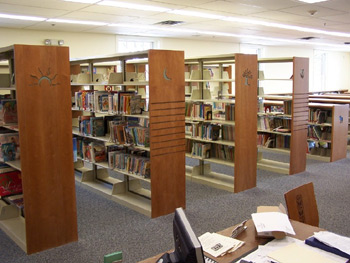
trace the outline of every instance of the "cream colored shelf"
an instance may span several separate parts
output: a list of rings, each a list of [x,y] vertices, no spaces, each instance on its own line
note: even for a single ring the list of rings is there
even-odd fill
[[[233,167],[234,167],[234,162],[232,162],[216,158],[204,158],[197,156],[192,155],[188,153],[186,153],[186,157],[187,157],[195,159],[209,162],[219,164],[228,166]]]
[[[18,124],[4,124],[6,125],[2,125],[0,126],[10,130],[14,131],[19,132]]]
[[[289,174],[289,163],[285,163],[267,159],[262,159],[257,162],[257,167],[258,169],[262,169],[273,172],[284,174]]]
[[[14,90],[15,92],[16,88],[15,86],[11,86],[9,87],[0,87],[0,90]]]
[[[185,79],[185,82],[195,83],[200,82],[205,82],[203,83],[208,82],[235,82],[235,79],[217,79],[201,80]]]
[[[21,171],[21,161],[19,160],[15,160],[13,161],[9,161],[5,162],[5,163],[14,168],[20,171]]]
[[[325,127],[332,127],[332,124],[330,123],[322,123],[320,124],[312,122],[308,122],[308,125],[318,126]]]
[[[292,115],[285,114],[282,112],[272,112],[268,113],[262,112],[258,112],[258,116],[267,116],[279,118],[292,118]]]
[[[207,140],[194,137],[190,136],[185,136],[186,139],[190,139],[191,140],[203,142],[210,143],[218,144],[222,145],[233,146],[233,147],[235,146],[235,142],[230,141],[218,140],[215,141],[211,140]]]
[[[191,180],[193,182],[199,183],[213,187],[219,189],[225,190],[230,192],[234,192],[234,177],[229,175],[212,172],[209,165],[208,164],[204,164],[204,173],[203,175],[199,174],[200,167],[198,166],[193,167],[187,166],[186,167],[186,174],[187,178]]]
[[[258,129],[257,131],[259,132],[266,133],[276,134],[286,136],[291,136],[291,133],[283,132],[279,132],[267,130]]]
[[[185,119],[187,124],[188,123],[194,123],[201,122],[208,123],[221,124],[234,126],[235,125],[235,121],[221,120],[216,119],[210,120],[206,120],[198,118],[191,118],[187,117]]]
[[[0,220],[0,226],[1,230],[7,234],[23,251],[27,252],[26,240],[25,219],[21,216],[17,216],[17,217],[4,220]]]
[[[262,146],[258,146],[258,149],[268,152],[277,153],[290,154],[290,149],[276,148],[269,148]]]
[[[307,141],[320,142],[332,143],[332,141],[330,140],[326,140],[311,138],[307,138]]]
[[[145,215],[149,217],[151,217],[151,201],[141,196],[139,196],[130,192],[119,193],[121,194],[112,195],[110,199],[120,204],[129,208]]]
[[[109,84],[108,82],[98,83],[79,83],[73,82],[72,81],[71,86],[148,86],[149,84],[149,82],[145,81],[143,82],[126,82],[119,84]]]
[[[326,156],[315,155],[308,153],[306,154],[308,155],[306,155],[308,159],[316,160],[326,162],[330,162],[330,157]]]
[[[144,181],[148,183],[151,183],[151,179],[149,178],[142,177],[142,176],[130,173],[124,170],[118,169],[116,168],[112,170],[128,176],[130,177]]]

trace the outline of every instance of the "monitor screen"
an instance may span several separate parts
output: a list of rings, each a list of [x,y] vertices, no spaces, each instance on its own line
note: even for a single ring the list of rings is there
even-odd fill
[[[182,262],[191,263],[204,263],[204,256],[201,244],[193,231],[191,226],[182,208],[177,208],[175,211],[175,215],[173,221],[173,234],[175,245],[174,252],[170,253],[166,253],[156,262],[161,263],[178,263]]]

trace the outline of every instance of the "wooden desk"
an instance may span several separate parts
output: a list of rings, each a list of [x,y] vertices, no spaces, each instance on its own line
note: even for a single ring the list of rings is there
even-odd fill
[[[245,254],[255,249],[259,245],[263,245],[272,240],[272,238],[262,238],[256,237],[255,227],[253,222],[250,218],[246,224],[248,226],[247,230],[240,234],[240,235],[236,238],[245,242],[244,246],[240,248],[234,252],[219,258],[213,258],[218,262],[223,263],[228,263],[233,261],[241,257]],[[314,233],[323,229],[302,223],[295,221],[291,220],[292,225],[296,234],[296,235],[292,237],[302,240],[304,240],[313,235]],[[157,261],[163,254],[163,253],[152,257],[145,260],[141,261],[141,263],[153,263]],[[230,236],[232,231],[235,226],[233,226],[219,232],[218,233],[226,236]],[[212,258],[209,254],[205,253],[208,256]]]

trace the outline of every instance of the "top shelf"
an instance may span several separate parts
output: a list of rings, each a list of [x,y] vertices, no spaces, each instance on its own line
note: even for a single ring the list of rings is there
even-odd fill
[[[235,82],[235,79],[215,79],[203,80],[199,80],[185,79],[185,82],[193,82],[191,83],[195,82],[193,83],[198,82]]]
[[[143,82],[126,82],[118,84],[100,83],[79,83],[73,82],[72,81],[71,86],[148,86],[149,84],[149,82],[147,81]]]

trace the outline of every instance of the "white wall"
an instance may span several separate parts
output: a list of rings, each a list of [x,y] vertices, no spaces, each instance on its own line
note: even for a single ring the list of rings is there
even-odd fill
[[[126,36],[119,36],[108,34],[62,32],[58,32],[0,28],[0,47],[8,46],[14,44],[24,44],[43,45],[44,39],[64,39],[65,46],[69,46],[71,58],[112,54],[117,52],[117,44],[118,38],[126,39]],[[196,57],[210,55],[224,54],[240,52],[240,45],[236,43],[213,41],[205,41],[185,39],[161,38],[156,38],[157,48],[175,50],[185,50],[185,57]],[[350,89],[350,53],[342,52],[329,51],[327,56],[328,74],[326,90]],[[309,47],[296,48],[269,46],[264,46],[264,57],[290,57],[295,56],[308,57],[310,60],[310,91],[318,89],[313,89],[313,49]],[[281,89],[273,87],[270,93],[280,93]],[[278,67],[272,71],[282,71],[283,67]]]

